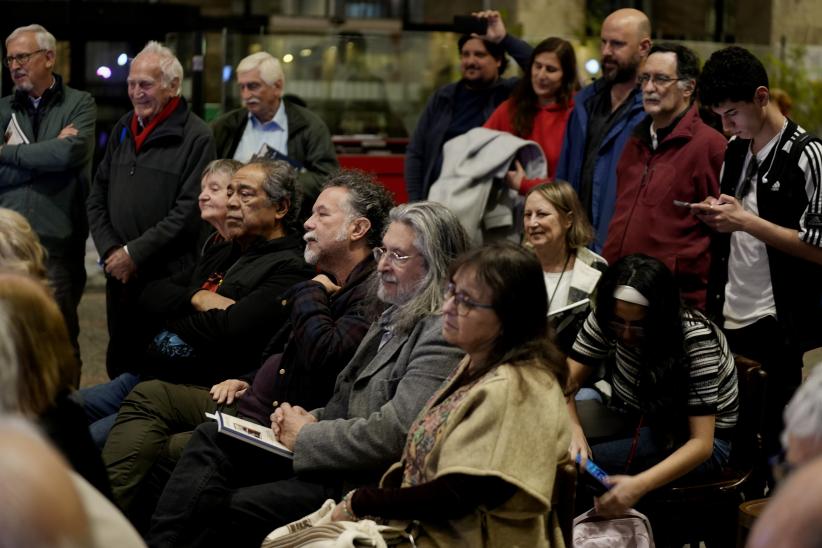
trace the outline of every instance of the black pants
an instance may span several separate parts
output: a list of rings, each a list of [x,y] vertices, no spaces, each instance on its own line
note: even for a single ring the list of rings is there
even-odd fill
[[[152,547],[193,546],[259,546],[263,538],[274,529],[304,516],[319,508],[326,498],[338,498],[340,489],[331,482],[309,481],[295,477],[289,460],[217,432],[216,423],[206,423],[197,427],[163,492],[152,520],[147,542]]]
[[[789,344],[782,328],[774,317],[769,316],[741,329],[726,329],[725,331],[730,348],[733,352],[754,360],[761,364],[767,375],[764,426],[764,444],[766,455],[775,455],[781,450],[780,435],[784,427],[783,414],[785,407],[802,381],[803,353],[797,348]]]
[[[159,331],[159,325],[146,314],[139,305],[138,300],[147,280],[132,281],[125,285],[113,278],[107,276],[106,291],[106,306],[109,341],[106,354],[106,367],[109,377],[113,379],[125,372],[141,372],[146,349],[153,338]]]
[[[87,278],[84,261],[84,249],[67,256],[50,256],[47,261],[47,276],[54,291],[54,297],[60,309],[65,321],[69,336],[79,367],[81,363],[80,349],[78,339],[80,330],[77,309],[85,288]],[[79,378],[80,370],[78,369],[76,381],[79,387]]]

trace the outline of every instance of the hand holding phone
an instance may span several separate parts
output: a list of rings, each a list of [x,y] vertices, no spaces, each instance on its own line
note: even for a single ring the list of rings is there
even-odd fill
[[[597,481],[594,485],[592,482],[587,482],[588,486],[593,490],[595,495],[599,496],[611,489],[612,485],[607,480],[608,475],[588,457],[584,468],[587,473],[585,476],[593,478]],[[575,459],[578,465],[582,459],[578,453]]]
[[[453,19],[453,24],[454,32],[470,35],[473,34],[483,36],[487,33],[488,27],[488,19],[483,17],[477,17],[469,15],[455,15]]]

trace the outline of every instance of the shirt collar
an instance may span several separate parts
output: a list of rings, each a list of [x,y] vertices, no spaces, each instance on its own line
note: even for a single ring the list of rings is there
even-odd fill
[[[39,108],[39,105],[48,90],[53,90],[56,84],[56,79],[52,76],[52,82],[50,86],[44,92],[40,97],[34,98],[29,95],[29,99],[35,109]]]
[[[287,119],[284,107],[284,102],[281,98],[279,106],[273,118],[268,121],[261,121],[249,112],[248,117],[254,127],[271,130],[272,129],[278,129],[285,130],[287,126]]]

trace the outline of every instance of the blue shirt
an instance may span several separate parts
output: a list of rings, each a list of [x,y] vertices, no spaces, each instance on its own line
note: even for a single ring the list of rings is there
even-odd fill
[[[248,113],[248,121],[241,139],[234,154],[234,159],[244,163],[248,162],[254,154],[260,151],[263,144],[267,144],[284,155],[288,155],[287,143],[288,139],[288,122],[282,99],[277,111],[271,121],[261,122],[252,114]]]

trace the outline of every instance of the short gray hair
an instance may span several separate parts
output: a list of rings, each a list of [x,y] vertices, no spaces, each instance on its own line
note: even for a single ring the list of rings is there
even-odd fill
[[[5,44],[8,45],[9,41],[17,37],[21,34],[29,32],[35,33],[35,38],[39,47],[40,48],[49,51],[56,51],[56,42],[55,37],[42,26],[38,24],[34,24],[16,28],[6,39]]]
[[[424,201],[399,205],[390,210],[389,221],[403,223],[415,232],[414,246],[424,259],[426,267],[426,274],[415,296],[401,307],[394,317],[394,327],[400,333],[410,332],[416,323],[425,316],[439,312],[443,303],[443,291],[448,278],[450,264],[457,256],[470,249],[470,239],[458,219],[450,209],[438,203]]]
[[[183,75],[183,68],[181,63],[172,51],[167,47],[156,41],[149,41],[146,45],[135,57],[135,59],[143,55],[151,54],[160,57],[159,65],[162,75],[163,86],[171,89],[174,79],[178,80],[175,92],[176,97],[181,94]]]
[[[822,366],[813,370],[805,382],[797,389],[784,412],[784,419],[785,427],[781,437],[783,447],[787,449],[789,434],[795,437],[822,442]]]
[[[394,205],[392,195],[373,175],[360,170],[340,170],[323,185],[323,189],[338,187],[346,189],[348,193],[348,199],[344,207],[348,210],[348,216],[352,218],[363,217],[369,220],[371,227],[366,237],[366,241],[369,247],[376,247],[381,245],[381,238],[386,228],[390,211]]]
[[[282,221],[289,230],[297,229],[297,218],[302,199],[301,193],[297,187],[297,181],[298,171],[287,162],[280,160],[254,159],[244,167],[255,166],[262,170],[264,175],[263,188],[272,204],[278,204],[284,201],[288,203],[288,211]]]
[[[281,65],[277,59],[267,52],[257,52],[246,57],[241,60],[236,69],[237,74],[247,72],[255,69],[259,70],[261,79],[268,85],[273,85],[278,81],[282,81],[283,86],[285,82],[284,75]]]
[[[210,175],[220,173],[228,175],[230,177],[244,165],[240,162],[232,159],[216,159],[208,163],[201,174],[201,180]]]

